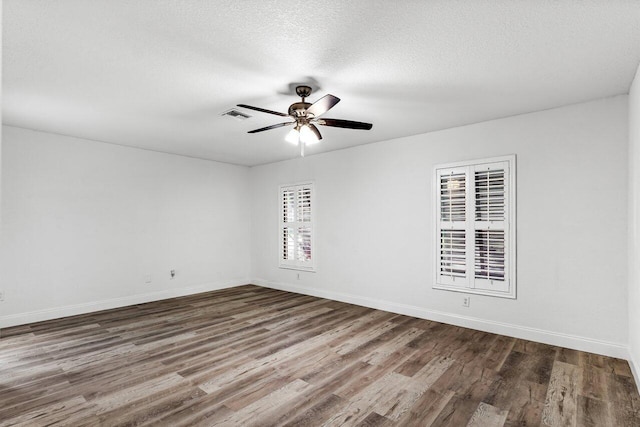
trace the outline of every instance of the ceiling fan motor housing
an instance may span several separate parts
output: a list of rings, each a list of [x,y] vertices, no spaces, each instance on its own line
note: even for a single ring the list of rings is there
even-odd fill
[[[305,117],[306,115],[306,110],[313,104],[306,102],[297,102],[290,105],[288,112],[289,115],[295,118],[301,117]]]

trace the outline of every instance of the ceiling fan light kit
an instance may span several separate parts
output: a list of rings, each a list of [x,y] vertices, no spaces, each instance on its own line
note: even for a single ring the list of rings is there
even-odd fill
[[[347,120],[323,118],[318,118],[323,114],[336,105],[341,99],[330,94],[326,95],[313,103],[306,102],[306,98],[311,94],[312,88],[305,85],[300,85],[296,87],[296,94],[302,98],[301,102],[296,102],[290,105],[288,109],[288,114],[243,104],[238,104],[239,107],[250,109],[269,114],[292,118],[294,121],[281,123],[249,131],[248,133],[256,133],[277,128],[292,125],[296,126],[286,135],[285,140],[293,144],[300,145],[301,149],[301,156],[304,156],[304,145],[313,144],[322,139],[322,136],[316,125],[353,129],[370,130],[373,124]]]
[[[285,138],[286,141],[292,144],[297,145],[298,145],[299,141],[300,134],[298,129],[296,128],[292,128],[287,134]]]
[[[285,138],[286,141],[291,143],[295,145],[302,143],[306,145],[314,144],[320,141],[316,135],[308,125],[301,125],[291,129]]]

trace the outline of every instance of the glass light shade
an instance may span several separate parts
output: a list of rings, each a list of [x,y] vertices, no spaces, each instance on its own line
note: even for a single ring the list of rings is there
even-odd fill
[[[305,125],[301,127],[300,132],[300,141],[304,143],[305,144],[312,144],[318,142],[318,139],[314,132],[306,125]]]
[[[294,128],[286,135],[285,140],[290,143],[296,145],[299,143],[300,136],[300,132],[296,129],[298,128]]]

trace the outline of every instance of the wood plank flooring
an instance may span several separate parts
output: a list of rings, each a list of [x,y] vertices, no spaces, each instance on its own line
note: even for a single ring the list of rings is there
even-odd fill
[[[472,330],[322,299],[252,286],[235,288],[6,329],[0,340],[0,426],[40,426],[51,425],[92,426],[148,425],[173,426],[490,426],[640,426],[640,397],[626,361]]]

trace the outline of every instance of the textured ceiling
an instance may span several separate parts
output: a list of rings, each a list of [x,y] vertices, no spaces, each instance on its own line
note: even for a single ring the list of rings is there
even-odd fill
[[[249,166],[296,157],[299,150],[283,140],[288,128],[248,135],[245,131],[284,121],[279,117],[246,110],[253,117],[243,122],[219,115],[239,102],[285,112],[289,104],[297,100],[290,88],[292,82],[311,82],[321,88],[309,98],[312,102],[328,92],[343,99],[327,117],[372,122],[374,130],[364,131],[320,127],[325,139],[307,150],[309,154],[452,127],[614,95],[627,93],[640,58],[640,1],[592,1],[542,0],[520,1],[332,1],[90,0],[3,0],[3,120],[5,124]]]

